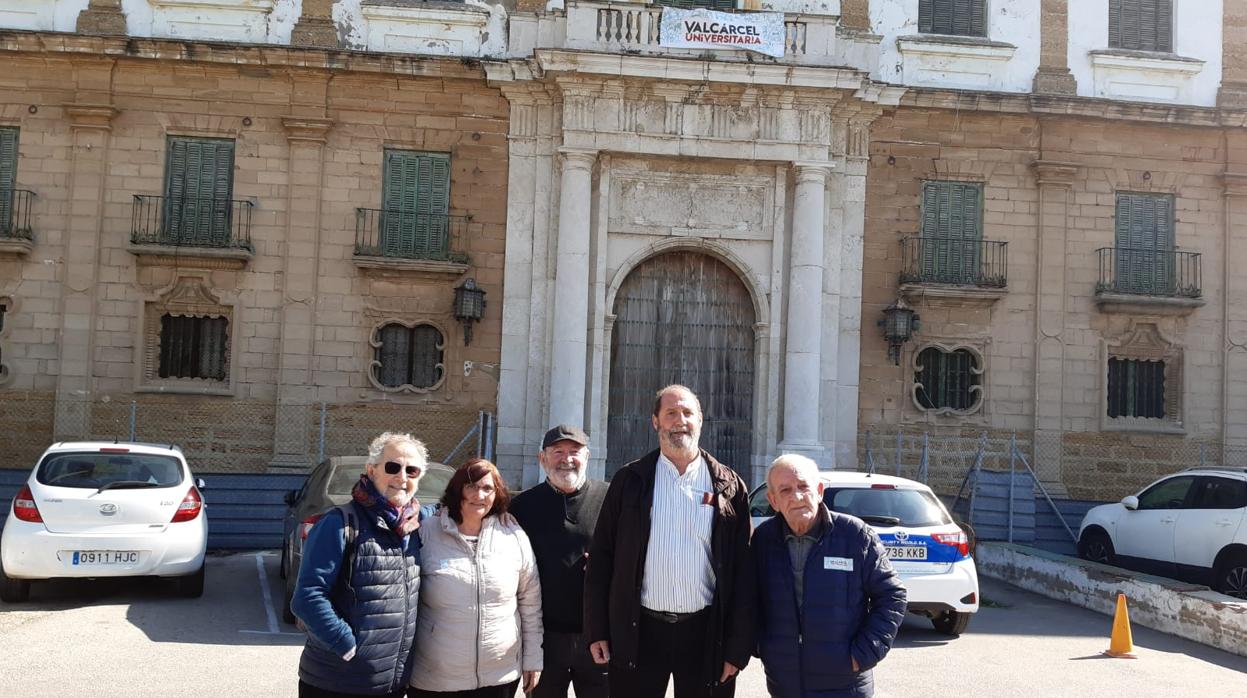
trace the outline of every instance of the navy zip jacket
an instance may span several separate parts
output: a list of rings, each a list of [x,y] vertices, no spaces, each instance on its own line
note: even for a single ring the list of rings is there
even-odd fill
[[[773,698],[867,698],[873,694],[872,668],[885,657],[890,648],[906,611],[906,593],[877,535],[860,519],[831,512],[819,503],[825,521],[824,532],[805,560],[802,605],[797,607],[793,570],[785,534],[789,531],[780,514],[758,526],[751,541],[756,573],[757,650],[764,666],[768,691]],[[859,672],[852,671],[852,659],[857,661]]]

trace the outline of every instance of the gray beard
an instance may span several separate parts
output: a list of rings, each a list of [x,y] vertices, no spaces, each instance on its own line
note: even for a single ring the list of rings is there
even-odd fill
[[[586,479],[586,474],[583,470],[576,473],[572,473],[568,471],[557,471],[554,473],[547,473],[547,479],[556,489],[563,490],[577,491],[583,486]],[[575,478],[569,483],[569,478]]]

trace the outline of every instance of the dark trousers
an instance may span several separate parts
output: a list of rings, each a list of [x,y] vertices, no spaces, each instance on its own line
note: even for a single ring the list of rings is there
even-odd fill
[[[594,662],[580,633],[567,633],[547,631],[543,638],[544,667],[538,684],[532,694],[532,698],[567,698],[569,683],[574,686],[575,698],[608,698],[609,690],[606,665],[599,665]]]
[[[407,698],[513,698],[520,681],[516,680],[507,684],[491,686],[470,690],[442,692],[432,691],[410,688],[407,693]]]
[[[664,698],[669,679],[674,678],[674,698],[733,698],[735,690],[735,677],[720,686],[718,682],[722,669],[722,665],[711,670],[706,660],[708,612],[674,623],[667,623],[642,613],[639,625],[639,650],[637,667],[631,668],[613,662],[610,666],[609,681],[611,694],[623,698]]]
[[[367,694],[355,694],[330,691],[319,688],[306,683],[300,680],[298,687],[298,698],[341,698],[361,696]],[[395,692],[381,696],[380,698],[403,698],[405,690],[401,689]]]

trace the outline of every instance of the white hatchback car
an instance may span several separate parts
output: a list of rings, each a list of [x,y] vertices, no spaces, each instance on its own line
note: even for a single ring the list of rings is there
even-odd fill
[[[205,506],[200,491],[204,483],[194,479],[179,447],[109,442],[63,442],[48,448],[15,498],[0,539],[0,599],[12,603],[26,600],[31,580],[133,576],[175,577],[179,594],[188,597],[202,596],[207,533]]]
[[[1085,516],[1080,528],[1078,552],[1082,558],[1208,585],[1220,592],[1247,600],[1247,469],[1202,467],[1193,468],[1162,478],[1135,495],[1125,497],[1120,502],[1093,507]]]
[[[943,504],[925,484],[899,477],[844,471],[822,471],[820,477],[824,484],[823,502],[833,511],[862,519],[878,534],[907,590],[908,611],[930,618],[935,629],[944,634],[957,636],[965,630],[971,617],[979,609],[979,583],[967,535],[954,521]],[[766,483],[754,490],[750,497],[752,519],[755,527],[775,513],[766,498]]]

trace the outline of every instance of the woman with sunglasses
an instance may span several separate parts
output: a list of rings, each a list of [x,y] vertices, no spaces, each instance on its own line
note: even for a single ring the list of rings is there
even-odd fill
[[[414,495],[428,462],[427,448],[410,435],[385,432],[372,441],[362,477],[353,485],[352,502],[324,513],[308,534],[290,608],[307,629],[308,636],[299,666],[299,698],[320,698],[363,695],[397,697],[404,695],[411,675],[420,582],[421,546],[419,534],[420,506]]]
[[[421,527],[423,564],[415,663],[409,698],[453,697],[458,698],[511,698],[521,681],[526,695],[537,685],[543,664],[540,584],[534,555],[527,536],[507,509],[511,497],[496,466],[487,460],[477,458],[461,466],[452,477],[441,500],[442,508]]]

